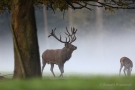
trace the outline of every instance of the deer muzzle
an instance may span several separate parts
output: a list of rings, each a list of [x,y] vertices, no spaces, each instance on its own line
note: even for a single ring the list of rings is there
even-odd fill
[[[75,46],[74,49],[75,50],[78,48]]]

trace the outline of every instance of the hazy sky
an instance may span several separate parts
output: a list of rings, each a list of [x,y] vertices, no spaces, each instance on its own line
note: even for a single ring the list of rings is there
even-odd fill
[[[108,74],[113,73],[118,74],[120,66],[120,62],[119,61],[121,57],[125,56],[130,58],[133,62],[134,64],[135,60],[135,26],[134,28],[135,20],[135,12],[134,14],[132,10],[128,11],[124,10],[117,11],[113,14],[110,14],[109,11],[105,11],[101,12],[100,10],[95,11],[97,10],[89,11],[84,9],[82,10],[75,10],[77,11],[71,10],[70,12],[66,12],[65,15],[65,19],[63,19],[63,13],[62,13],[58,11],[54,14],[51,10],[47,11],[47,22],[49,33],[52,29],[57,28],[56,31],[58,35],[60,30],[62,35],[62,33],[64,33],[66,27],[71,28],[69,27],[74,27],[78,29],[77,34],[77,40],[73,43],[76,47],[77,45],[77,50],[74,51],[70,60],[65,63],[65,74],[68,73],[73,73],[71,72],[77,73],[88,74],[86,73],[93,74]],[[5,24],[3,25],[8,25],[3,27],[1,25],[2,29],[7,29],[4,31],[0,30],[0,72],[3,71],[11,71],[11,73],[14,69],[14,63],[13,46],[12,37],[11,33],[9,29],[8,20],[5,20]],[[36,16],[38,32],[38,36],[40,52],[40,59],[43,52],[44,51],[48,48],[49,49],[54,49],[63,48],[64,45],[56,40],[52,37],[48,39],[45,35],[45,31],[44,27],[43,14],[42,10],[36,9]],[[44,70],[44,73],[50,73],[51,75],[50,69],[50,65],[47,64]],[[59,72],[58,66],[55,65],[54,70],[54,72]],[[134,66],[133,69],[132,73],[135,73]],[[0,15],[0,17],[1,18],[5,17],[2,15]],[[47,45],[46,43],[47,39],[49,42]],[[65,38],[66,37],[61,38],[64,40]],[[123,69],[122,72],[123,74]]]

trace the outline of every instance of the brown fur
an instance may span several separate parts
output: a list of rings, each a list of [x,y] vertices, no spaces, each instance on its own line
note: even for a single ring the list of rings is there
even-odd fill
[[[67,44],[64,48],[60,49],[52,50],[53,49],[49,50],[49,49],[43,52],[42,57],[42,65],[43,63],[42,69],[42,73],[44,68],[46,64],[46,63],[51,64],[51,70],[54,76],[56,75],[53,73],[53,68],[55,63],[56,64],[58,65],[61,72],[61,75],[59,76],[62,76],[64,72],[64,63],[71,58],[72,52],[77,49],[77,47],[69,43],[70,44]]]
[[[126,64],[130,64],[131,68],[133,67],[133,63],[132,62],[129,58],[125,57],[122,57],[120,60],[120,62],[123,62],[124,67]]]
[[[119,76],[120,75],[122,67],[124,66],[124,70],[123,70],[126,77],[126,72],[125,72],[127,69],[127,75],[131,76],[130,75],[133,67],[133,65],[132,61],[128,58],[126,57],[122,57],[120,60],[120,64],[121,64],[119,72]]]

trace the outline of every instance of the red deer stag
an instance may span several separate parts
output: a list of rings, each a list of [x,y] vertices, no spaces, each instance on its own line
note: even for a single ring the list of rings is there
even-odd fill
[[[51,68],[50,69],[54,77],[55,77],[54,71],[53,73],[54,64],[58,65],[59,68],[61,73],[60,76],[60,77],[62,76],[63,78],[64,68],[64,63],[71,58],[71,54],[72,56],[73,51],[77,49],[77,47],[71,44],[76,40],[76,36],[75,35],[77,31],[77,29],[73,28],[71,28],[71,33],[69,32],[67,28],[66,29],[67,32],[64,33],[68,36],[68,41],[66,37],[66,41],[62,41],[61,38],[61,34],[59,39],[55,34],[56,27],[53,31],[53,28],[52,31],[48,37],[52,36],[56,39],[62,43],[66,44],[64,45],[66,46],[61,49],[52,50],[51,48],[49,51],[49,49],[43,52],[42,57],[42,62],[43,66],[42,67],[42,72],[43,74],[43,70],[46,64],[47,63],[51,65]]]
[[[123,71],[126,77],[126,72],[125,72],[127,69],[127,75],[130,76],[131,74],[132,69],[133,65],[132,61],[128,58],[126,57],[122,57],[120,60],[120,65],[121,63],[120,67],[119,74],[120,77],[121,70],[123,67],[124,65],[124,70]]]

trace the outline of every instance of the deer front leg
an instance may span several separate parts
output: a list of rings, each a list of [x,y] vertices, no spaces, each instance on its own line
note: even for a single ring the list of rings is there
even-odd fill
[[[58,65],[61,73],[59,77],[63,77],[64,69],[64,64],[59,64],[61,65]]]
[[[122,63],[121,63],[119,71],[119,77],[121,73],[121,70],[123,67]]]
[[[53,71],[54,66],[55,65],[51,63],[51,68],[50,69],[54,77],[55,77],[55,75]]]

